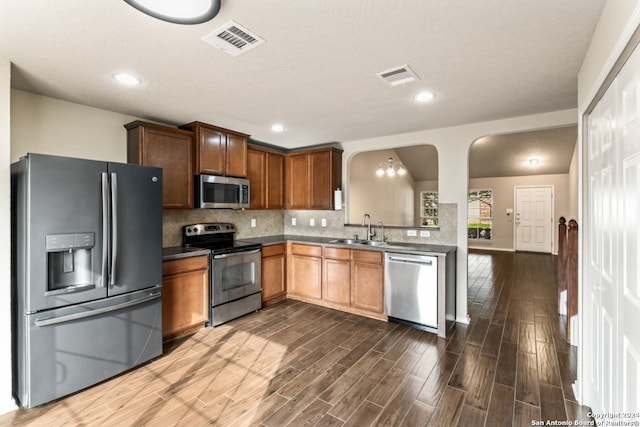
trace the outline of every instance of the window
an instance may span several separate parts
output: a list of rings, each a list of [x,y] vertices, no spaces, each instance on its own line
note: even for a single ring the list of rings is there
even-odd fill
[[[420,191],[420,225],[423,227],[438,227],[438,191]]]
[[[479,240],[491,240],[492,232],[493,202],[493,194],[492,189],[471,189],[468,193],[468,239]]]

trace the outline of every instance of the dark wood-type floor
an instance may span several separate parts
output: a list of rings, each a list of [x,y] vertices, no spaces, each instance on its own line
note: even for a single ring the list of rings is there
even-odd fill
[[[32,410],[20,410],[0,417],[2,425],[177,425],[298,426],[303,425],[336,426],[398,425],[411,426],[531,426],[533,420],[586,420],[587,409],[576,404],[571,385],[575,377],[575,349],[566,344],[562,319],[556,313],[555,258],[549,255],[501,253],[472,253],[469,258],[469,287],[468,300],[471,325],[457,324],[455,334],[446,340],[429,333],[391,323],[381,322],[289,300],[216,328],[206,328],[189,337],[172,343],[164,356],[137,369],[82,392]]]

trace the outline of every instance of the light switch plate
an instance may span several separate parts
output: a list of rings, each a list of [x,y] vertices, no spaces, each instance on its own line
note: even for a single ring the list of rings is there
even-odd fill
[[[430,231],[428,230],[421,230],[420,233],[420,237],[430,237]]]
[[[255,218],[252,218],[250,221],[250,226],[253,228],[255,228],[257,224],[257,222]]]
[[[312,218],[310,220],[310,226],[313,227],[315,226],[315,220],[316,219]]]
[[[291,218],[291,224],[292,226],[296,226],[297,224],[297,219],[295,218]]]
[[[417,235],[417,231],[415,230],[407,230],[407,236],[412,237],[418,236]]]
[[[321,225],[322,227],[326,227],[327,226],[327,222],[326,218],[322,218],[321,221]]]

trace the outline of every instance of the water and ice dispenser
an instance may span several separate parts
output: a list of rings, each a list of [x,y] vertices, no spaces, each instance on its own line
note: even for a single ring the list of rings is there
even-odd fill
[[[95,244],[95,233],[76,233],[74,234],[56,234],[46,235],[46,244],[48,276],[47,293],[51,294],[67,292],[78,286],[86,287],[88,285],[94,285],[92,263],[92,254]]]

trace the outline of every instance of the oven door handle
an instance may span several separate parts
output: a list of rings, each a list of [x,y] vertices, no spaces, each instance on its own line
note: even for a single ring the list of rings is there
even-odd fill
[[[255,249],[257,250],[245,251],[241,251],[227,254],[215,255],[214,255],[213,259],[222,259],[227,258],[232,256],[256,254],[261,252],[261,249]]]

